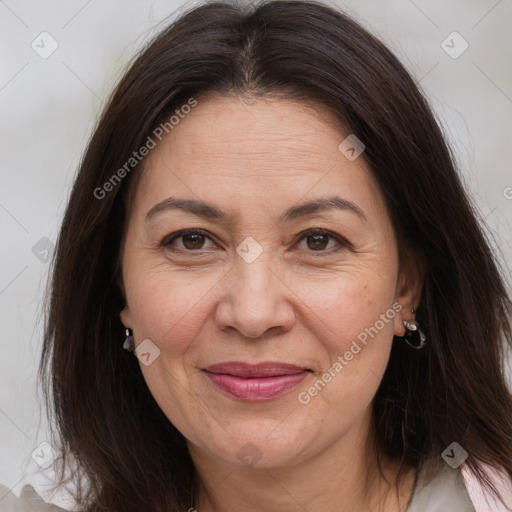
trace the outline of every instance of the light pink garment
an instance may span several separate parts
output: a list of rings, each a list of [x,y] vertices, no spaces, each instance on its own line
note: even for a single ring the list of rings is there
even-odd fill
[[[501,494],[506,506],[500,502],[482,486],[465,465],[460,468],[465,482],[466,488],[475,508],[476,512],[512,512],[512,482],[504,473],[498,472],[493,468],[487,465],[482,465],[482,469],[489,475],[496,487]]]

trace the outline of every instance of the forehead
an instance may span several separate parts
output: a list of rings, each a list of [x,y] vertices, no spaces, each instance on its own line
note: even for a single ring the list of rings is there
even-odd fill
[[[136,203],[143,202],[146,206],[178,192],[183,196],[206,199],[218,197],[231,204],[248,197],[259,198],[261,204],[278,204],[286,197],[293,201],[305,196],[323,195],[335,191],[352,197],[371,209],[379,193],[368,166],[361,157],[351,161],[337,148],[350,133],[327,107],[314,101],[305,102],[278,98],[243,98],[236,96],[226,96],[215,93],[198,98],[198,104],[174,126],[152,150],[145,162],[144,171],[137,188]]]
[[[343,126],[333,113],[322,104],[309,100],[301,101],[268,97],[253,97],[227,96],[216,93],[211,93],[199,98],[197,106],[174,127],[166,138],[167,148],[180,146],[180,156],[186,154],[188,161],[195,159],[250,157],[255,167],[264,162],[279,161],[293,159],[296,165],[304,156],[316,157],[322,151],[324,160],[337,155],[337,147],[343,135]]]

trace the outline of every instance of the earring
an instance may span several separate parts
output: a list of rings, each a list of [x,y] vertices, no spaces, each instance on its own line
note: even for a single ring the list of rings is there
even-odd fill
[[[134,351],[135,347],[133,333],[131,329],[127,328],[125,328],[125,332],[126,336],[123,346],[124,349],[128,351]]]
[[[414,319],[411,323],[404,320],[403,323],[407,330],[403,337],[408,345],[413,348],[418,350],[424,348],[426,345],[426,336],[423,332],[419,327],[418,322]],[[416,310],[412,309],[412,313],[414,314]]]

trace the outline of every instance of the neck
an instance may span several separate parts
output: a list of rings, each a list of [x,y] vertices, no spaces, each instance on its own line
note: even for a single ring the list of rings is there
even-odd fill
[[[263,468],[235,465],[197,450],[196,446],[188,445],[200,479],[200,491],[195,508],[201,512],[258,512],[265,510],[280,512],[311,510],[321,510],[327,512],[361,512],[365,511],[404,512],[411,498],[416,470],[409,468],[397,491],[395,485],[399,464],[381,460],[381,472],[378,468],[377,459],[373,449],[373,438],[370,434],[370,418],[366,417],[342,436],[310,457],[296,457],[291,464]]]

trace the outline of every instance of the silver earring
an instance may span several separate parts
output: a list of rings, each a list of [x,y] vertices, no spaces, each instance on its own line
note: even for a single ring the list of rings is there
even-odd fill
[[[423,332],[419,327],[418,322],[414,320],[410,322],[404,320],[403,323],[407,330],[403,337],[408,345],[413,348],[418,350],[424,348],[426,345],[426,336]],[[412,313],[414,314],[416,310],[412,309]]]
[[[126,337],[125,340],[123,344],[123,348],[128,351],[134,351],[135,347],[133,333],[131,329],[127,328],[125,330]]]

